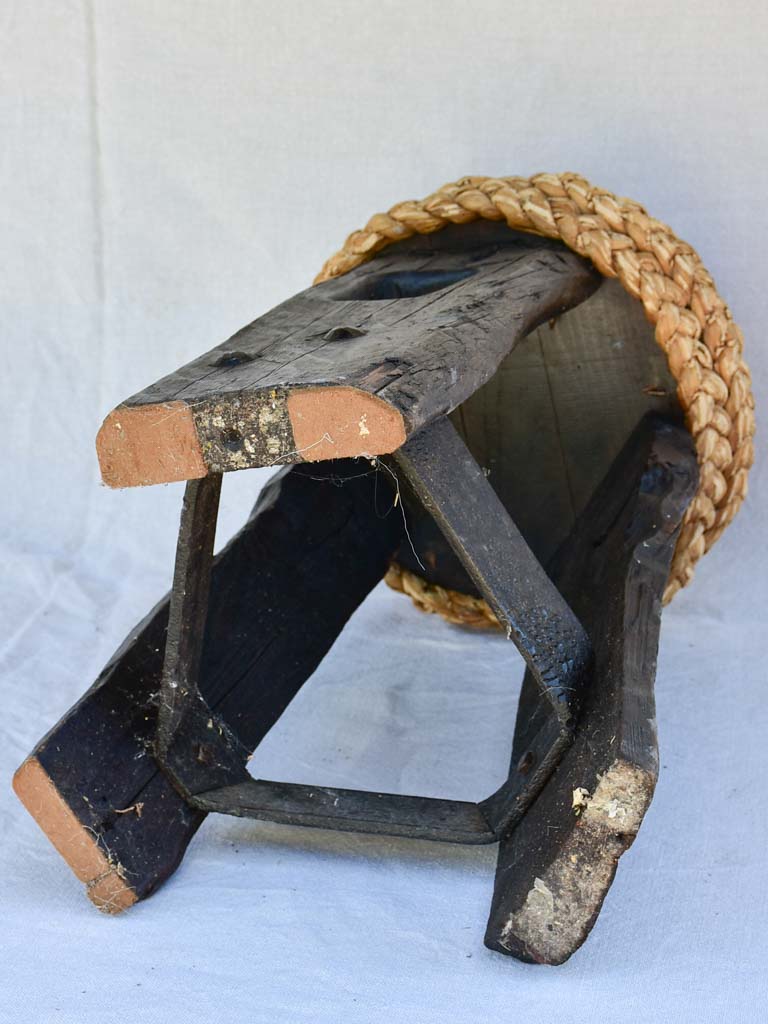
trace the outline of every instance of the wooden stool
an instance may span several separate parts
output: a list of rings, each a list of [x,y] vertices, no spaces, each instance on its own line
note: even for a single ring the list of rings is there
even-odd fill
[[[301,825],[474,844],[501,843],[486,944],[522,959],[562,963],[587,936],[612,880],[617,859],[633,840],[651,798],[658,770],[653,691],[662,595],[680,523],[697,485],[697,463],[663,355],[649,340],[650,328],[636,303],[561,244],[480,222],[403,242],[343,277],[309,289],[272,310],[225,343],[123,403],[106,418],[97,442],[103,479],[115,488],[187,479],[172,592],[134,629],[88,692],[37,746],[15,775],[15,790],[101,909],[118,912],[150,894],[175,869],[206,813],[216,812]],[[253,780],[246,770],[247,759],[333,644],[351,614],[394,562],[432,586],[483,597],[527,663],[507,782],[479,803]],[[285,467],[265,486],[244,529],[214,558],[212,553],[222,473],[279,464]]]

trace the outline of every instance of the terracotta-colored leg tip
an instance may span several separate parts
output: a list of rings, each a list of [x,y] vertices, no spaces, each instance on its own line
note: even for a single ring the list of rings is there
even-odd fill
[[[173,401],[166,403],[142,406],[120,406],[107,416],[97,435],[96,448],[104,483],[113,488],[140,486],[199,478],[207,474],[191,410],[185,402]]]
[[[37,758],[31,757],[20,766],[13,778],[13,788],[22,803],[79,880],[86,884],[88,897],[104,912],[117,913],[127,908],[137,901],[136,894],[123,878],[123,869],[119,863],[113,863],[94,835],[76,817]]]
[[[406,441],[406,433],[403,418],[398,411],[376,396],[351,387],[299,388],[288,395],[287,403],[296,449],[304,461],[312,462],[328,459],[394,452]]]
[[[117,914],[131,907],[137,900],[136,895],[120,875],[118,869],[110,869],[108,873],[87,886],[87,896],[100,911],[111,914]]]

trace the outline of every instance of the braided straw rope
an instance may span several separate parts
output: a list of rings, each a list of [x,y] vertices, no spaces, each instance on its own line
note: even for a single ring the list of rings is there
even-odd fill
[[[590,260],[605,277],[616,277],[632,296],[641,301],[677,383],[677,394],[696,447],[700,471],[699,489],[686,514],[673,559],[665,602],[691,580],[696,561],[713,545],[736,514],[746,494],[748,471],[753,461],[754,407],[749,371],[742,357],[743,337],[696,251],[637,203],[594,186],[575,173],[502,178],[466,177],[444,186],[422,201],[406,201],[372,217],[363,230],[352,233],[339,251],[326,262],[315,282],[337,277],[364,263],[384,247],[418,234],[429,234],[451,224],[465,224],[480,218],[506,222],[510,228],[563,241],[571,249]],[[408,594],[423,610],[439,612],[450,621],[471,625],[499,625],[485,601],[440,588],[397,566],[392,566],[386,581]]]

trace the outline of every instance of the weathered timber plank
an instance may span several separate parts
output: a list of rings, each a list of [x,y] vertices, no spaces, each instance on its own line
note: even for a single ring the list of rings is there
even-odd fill
[[[488,230],[455,235],[449,231],[398,245],[344,277],[306,290],[242,329],[228,341],[124,402],[107,417],[96,440],[103,478],[113,487],[199,478],[205,474],[282,463],[392,452],[423,425],[456,407],[492,376],[503,357],[532,328],[582,301],[598,286],[600,277],[588,263],[559,245],[487,225]]]
[[[662,599],[677,532],[697,483],[697,466],[691,438],[684,429],[651,418],[643,423],[625,447],[554,560],[553,578],[591,635],[596,661],[574,742],[525,816],[501,843],[491,912],[485,942],[489,947],[525,960],[551,964],[563,962],[582,944],[595,921],[614,876],[619,856],[631,845],[650,802],[659,769],[653,693]],[[529,672],[523,684],[512,756],[513,767],[522,760],[540,719],[548,713]]]
[[[379,518],[392,499],[386,473],[378,482],[367,464],[341,461],[320,466],[298,466],[279,472],[262,492],[248,523],[215,560],[200,673],[201,691],[210,705],[247,748],[254,749],[320,661],[356,607],[383,574],[400,537],[402,519],[395,515]],[[177,867],[188,844],[205,815],[189,807],[158,768],[152,753],[168,616],[167,596],[131,633],[88,692],[43,739],[15,775],[14,786],[19,797],[85,886],[91,899],[102,909],[116,912],[149,895]]]
[[[576,519],[642,417],[653,411],[681,422],[682,415],[676,395],[676,386],[641,305],[629,296],[617,282],[604,280],[596,291],[577,306],[529,333],[502,361],[494,375],[449,416],[534,553],[545,565],[568,535]],[[410,544],[404,544],[395,560],[432,582],[467,594],[479,594],[434,522],[406,489],[404,493],[416,558]]]
[[[474,845],[496,842],[496,834],[477,804],[471,802],[258,780],[249,777],[242,782],[197,794],[193,802],[209,811],[296,825],[378,835],[399,836]]]
[[[452,417],[473,455],[488,472],[490,481],[537,556],[546,562],[557,549],[642,417],[650,412],[682,420],[674,381],[642,307],[615,281],[605,280],[597,291],[578,306],[530,333],[503,361],[493,378],[461,405]]]

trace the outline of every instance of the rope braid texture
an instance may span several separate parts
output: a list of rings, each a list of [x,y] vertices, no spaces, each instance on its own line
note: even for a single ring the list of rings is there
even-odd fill
[[[742,356],[743,336],[696,251],[637,203],[596,187],[575,173],[499,178],[469,176],[445,185],[422,201],[406,201],[372,217],[363,229],[352,233],[339,251],[326,262],[314,283],[337,277],[362,264],[385,247],[417,234],[430,234],[450,224],[466,224],[479,218],[506,222],[510,228],[560,240],[578,254],[589,259],[605,277],[617,278],[630,295],[641,301],[677,384],[677,395],[695,443],[700,470],[699,490],[686,514],[674,554],[664,600],[668,601],[691,580],[696,562],[713,545],[736,514],[747,492],[747,473],[753,461],[754,407],[750,374]],[[499,627],[495,616],[484,600],[441,588],[394,564],[387,575],[387,583],[409,595],[422,610],[441,613],[449,621],[466,625]]]

